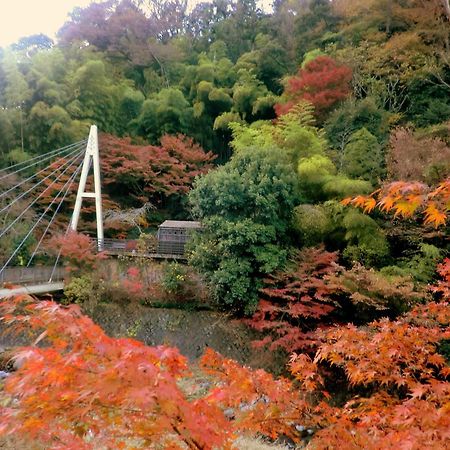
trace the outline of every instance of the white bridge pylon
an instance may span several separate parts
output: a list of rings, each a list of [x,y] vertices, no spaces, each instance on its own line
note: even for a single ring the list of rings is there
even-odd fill
[[[76,232],[78,224],[81,210],[82,202],[84,198],[94,198],[95,200],[98,250],[102,250],[104,237],[102,207],[101,188],[100,165],[99,155],[98,136],[97,126],[92,124],[90,131],[83,163],[74,209],[70,225],[70,229]],[[86,192],[86,185],[91,165],[93,166],[94,184],[94,192]]]

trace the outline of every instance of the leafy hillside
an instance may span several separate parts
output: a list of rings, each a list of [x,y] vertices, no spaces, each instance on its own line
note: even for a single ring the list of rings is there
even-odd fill
[[[150,242],[152,228],[163,218],[200,220],[203,229],[189,242],[187,265],[169,264],[161,266],[161,279],[150,281],[148,262],[139,257],[127,262],[123,271],[107,275],[103,254],[97,253],[87,235],[54,236],[47,244],[72,270],[64,301],[79,303],[85,311],[98,300],[223,310],[261,333],[256,344],[271,351],[280,348],[290,354],[288,378],[276,379],[262,370],[252,370],[207,350],[199,367],[215,381],[193,400],[178,385],[191,378],[186,361],[175,349],[145,346],[130,339],[110,339],[74,305],[67,307],[23,297],[0,302],[0,310],[8,323],[20,331],[31,328],[49,341],[48,348],[29,347],[18,354],[26,362],[5,384],[5,413],[0,420],[0,433],[17,433],[55,448],[92,448],[96,445],[147,448],[232,448],[237,434],[248,433],[275,440],[281,433],[307,449],[443,449],[449,438],[450,152],[450,6],[448,0],[275,0],[271,14],[260,10],[254,0],[216,0],[187,9],[185,0],[111,0],[75,10],[60,30],[56,44],[43,35],[24,38],[0,55],[0,163],[2,167],[84,138],[93,122],[103,131],[100,143],[106,216],[122,219],[107,222],[108,237],[139,237],[138,247]],[[32,216],[32,211],[14,228],[14,239],[1,240],[2,254],[21,239]],[[89,229],[91,216],[87,208],[84,226]],[[8,215],[1,217],[5,227],[13,219]],[[28,248],[15,263],[23,265]]]

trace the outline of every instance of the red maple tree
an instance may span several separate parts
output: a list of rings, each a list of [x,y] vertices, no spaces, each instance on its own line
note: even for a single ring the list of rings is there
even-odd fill
[[[333,373],[340,381],[339,386],[347,395],[347,400],[342,407],[324,407],[322,411],[322,421],[313,441],[313,448],[323,449],[344,447],[350,449],[422,449],[443,449],[450,438],[450,416],[447,411],[450,400],[450,369],[443,355],[439,354],[439,343],[450,337],[450,307],[448,303],[430,303],[415,308],[403,317],[395,321],[385,319],[371,323],[363,329],[351,325],[336,327],[323,333],[322,342],[313,360],[304,355],[294,355],[291,360],[291,370],[305,389],[318,393],[333,381]]]
[[[190,138],[181,135],[177,136],[162,136],[160,146],[148,145],[133,145],[130,138],[118,138],[111,135],[103,134],[100,139],[102,173],[104,177],[104,183],[111,195],[125,191],[141,204],[149,201],[157,205],[170,195],[183,194],[189,191],[196,176],[206,172],[212,167],[212,163],[215,157],[211,152],[206,152]]]
[[[442,340],[450,338],[450,305],[444,302],[421,305],[394,322],[384,318],[361,329],[352,325],[335,327],[321,332],[321,342],[314,357],[294,354],[289,365],[298,385],[284,378],[276,379],[262,370],[251,370],[208,350],[199,365],[211,378],[211,387],[207,393],[198,393],[189,399],[179,385],[180,380],[190,377],[186,360],[177,350],[166,347],[148,347],[134,340],[110,338],[75,306],[63,307],[51,302],[36,302],[27,296],[1,300],[0,309],[3,323],[16,331],[34,331],[37,337],[33,345],[17,350],[15,356],[19,369],[7,378],[0,410],[0,434],[17,434],[26,439],[39,442],[51,449],[125,448],[129,445],[146,448],[158,445],[168,449],[191,448],[195,449],[230,448],[237,433],[258,433],[273,437],[284,434],[299,442],[307,430],[313,448],[377,448],[443,449],[450,436],[450,417],[448,413],[450,398],[449,367],[439,349]],[[345,401],[342,406],[329,403],[330,389],[338,380]]]
[[[349,96],[351,92],[350,82],[352,78],[352,70],[348,67],[339,63],[329,56],[319,56],[306,64],[304,68],[300,68],[297,74],[287,79],[286,87],[282,97],[283,102],[275,105],[275,110],[278,116],[285,114],[294,106],[302,100],[308,101],[314,105],[316,116],[320,122],[324,117],[336,104]]]
[[[257,310],[251,319],[245,320],[248,325],[255,329],[270,334],[253,344],[257,346],[269,345],[271,349],[280,347],[288,351],[311,350],[317,343],[316,331],[317,327],[326,326],[326,317],[338,306],[333,296],[341,290],[334,277],[342,268],[337,263],[338,254],[325,251],[321,248],[307,248],[298,253],[292,260],[292,269],[274,274],[264,280],[265,285],[261,292],[262,297],[259,302]]]
[[[57,255],[60,255],[67,264],[68,270],[74,272],[91,271],[97,268],[98,262],[106,258],[106,255],[102,252],[97,252],[96,243],[87,235],[70,230],[66,233],[62,234],[56,234],[47,242],[46,247],[51,251]]]

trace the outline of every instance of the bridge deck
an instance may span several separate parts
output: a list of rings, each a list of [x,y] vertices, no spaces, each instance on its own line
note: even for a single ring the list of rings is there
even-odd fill
[[[57,267],[55,270],[53,267],[37,266],[35,267],[9,267],[0,273],[0,293],[0,298],[18,294],[40,294],[64,289],[64,280],[66,273],[64,267]],[[101,242],[102,250],[109,255],[115,256],[136,257],[152,259],[166,259],[182,261],[187,259],[184,250],[184,244],[167,246],[163,245],[150,245],[143,249],[138,248],[137,240],[127,240],[105,239]],[[6,283],[13,285],[20,285],[20,287],[11,289],[1,288]]]
[[[54,283],[50,283],[35,285],[25,286],[17,288],[9,289],[0,289],[0,298],[10,297],[11,296],[23,294],[42,294],[62,290],[64,289],[64,282],[56,282]]]

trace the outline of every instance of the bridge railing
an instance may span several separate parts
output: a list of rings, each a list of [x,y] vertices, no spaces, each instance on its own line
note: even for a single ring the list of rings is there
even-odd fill
[[[185,242],[162,241],[146,242],[142,247],[138,240],[122,239],[115,239],[105,238],[101,240],[93,239],[99,249],[113,255],[121,255],[140,256],[158,258],[171,258],[180,259],[185,258]]]
[[[56,267],[58,268],[43,266],[37,266],[33,267],[6,267],[0,274],[0,286],[5,283],[27,285],[48,282],[51,278],[53,282],[63,281],[66,273],[65,269],[62,267]]]

